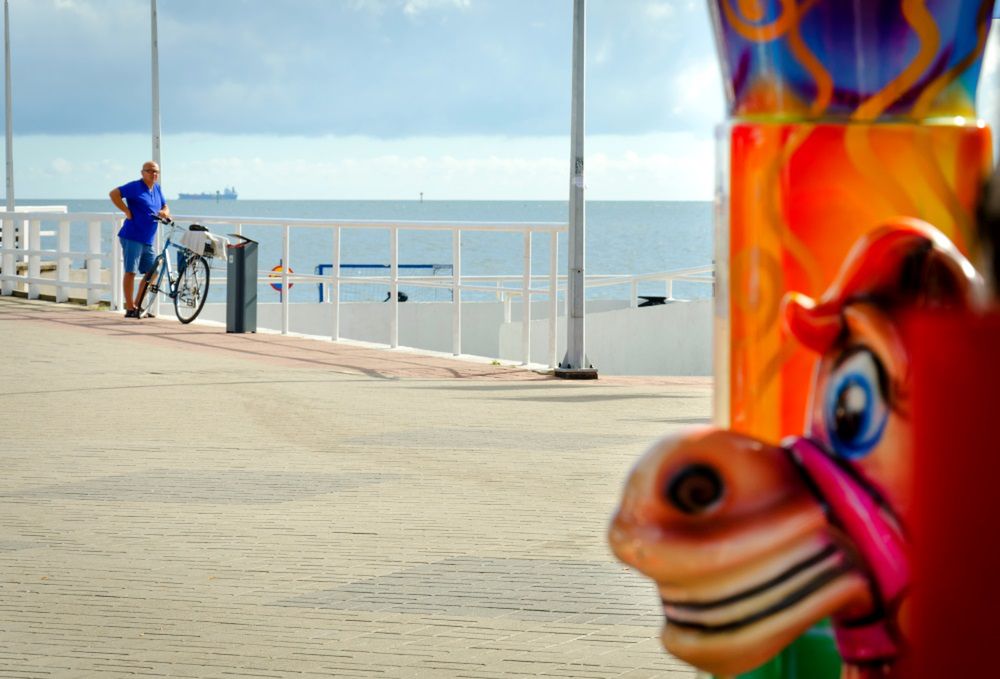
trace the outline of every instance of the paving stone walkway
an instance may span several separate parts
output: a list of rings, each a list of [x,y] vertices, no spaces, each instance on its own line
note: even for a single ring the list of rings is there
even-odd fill
[[[0,308],[0,677],[469,677],[656,677],[694,679],[695,671],[661,651],[657,636],[661,620],[654,588],[611,558],[603,533],[630,464],[653,439],[678,427],[708,422],[711,384],[705,379],[609,378],[591,382],[561,381],[523,369],[270,334],[228,335],[216,326],[181,326],[174,318],[137,321],[74,306],[1,298]]]

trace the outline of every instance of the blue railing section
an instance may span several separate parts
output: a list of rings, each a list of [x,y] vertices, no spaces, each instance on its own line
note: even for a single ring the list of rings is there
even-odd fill
[[[398,264],[397,269],[402,270],[426,270],[432,275],[436,275],[440,272],[446,272],[449,276],[453,270],[453,264]],[[392,265],[386,264],[364,263],[360,264],[340,263],[340,271],[349,270],[390,271]],[[323,275],[334,267],[331,263],[324,263],[316,266],[314,270],[316,275]],[[318,302],[325,302],[325,283],[318,283]]]

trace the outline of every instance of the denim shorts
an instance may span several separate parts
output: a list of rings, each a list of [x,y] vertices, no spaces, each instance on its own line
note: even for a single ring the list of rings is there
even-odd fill
[[[125,273],[138,273],[143,274],[151,269],[155,258],[153,247],[152,245],[138,242],[120,237],[119,239],[122,247]]]

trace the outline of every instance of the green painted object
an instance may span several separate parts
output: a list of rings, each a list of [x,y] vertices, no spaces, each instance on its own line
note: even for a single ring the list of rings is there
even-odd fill
[[[832,635],[829,620],[825,620],[812,628],[787,647],[784,651],[771,661],[748,673],[739,675],[739,679],[839,679],[841,675],[841,661]]]

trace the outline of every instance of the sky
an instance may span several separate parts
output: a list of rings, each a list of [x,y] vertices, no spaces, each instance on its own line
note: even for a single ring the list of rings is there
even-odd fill
[[[422,191],[426,200],[564,200],[568,197],[573,0],[158,0],[162,184],[168,200],[181,192],[214,192],[233,185],[244,199],[417,199]],[[152,156],[150,0],[9,0],[16,198],[104,198],[111,188],[138,177],[142,163]],[[714,129],[724,116],[722,86],[704,0],[587,0],[585,181],[588,200],[710,200],[714,186]]]

